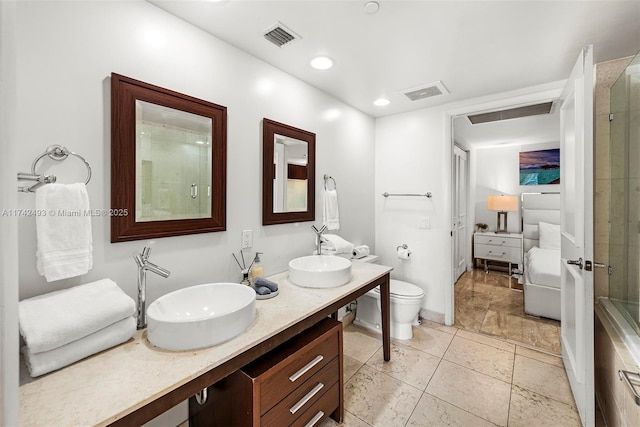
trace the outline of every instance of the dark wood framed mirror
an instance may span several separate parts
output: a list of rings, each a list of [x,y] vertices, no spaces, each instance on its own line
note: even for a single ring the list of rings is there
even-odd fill
[[[263,125],[263,225],[280,224],[315,220],[315,134],[310,132],[264,118]]]
[[[111,242],[117,242],[219,231],[226,230],[226,150],[227,118],[226,107],[120,75],[111,74]]]

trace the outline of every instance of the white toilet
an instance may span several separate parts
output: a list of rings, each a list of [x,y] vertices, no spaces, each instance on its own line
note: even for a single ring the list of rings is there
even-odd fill
[[[418,316],[421,308],[424,291],[416,285],[398,280],[390,279],[391,337],[400,340],[407,340],[413,338],[412,326],[418,325]],[[382,327],[380,309],[380,289],[376,287],[357,299],[357,305],[354,323],[380,333]],[[371,262],[377,263],[379,258],[373,254],[359,260],[355,259],[351,261]]]

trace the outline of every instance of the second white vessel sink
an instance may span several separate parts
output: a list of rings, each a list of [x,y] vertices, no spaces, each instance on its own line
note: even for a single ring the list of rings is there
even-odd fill
[[[234,338],[248,328],[254,321],[256,314],[255,302],[257,294],[251,287],[234,283],[210,283],[181,289],[162,296],[149,305],[147,312],[147,335],[150,342],[157,347],[170,350],[188,350],[212,346]]]
[[[289,263],[289,279],[295,284],[302,287],[317,288],[328,288],[340,286],[348,283],[351,279],[351,274],[352,264],[350,260],[336,256],[318,255],[313,255],[293,259]]]

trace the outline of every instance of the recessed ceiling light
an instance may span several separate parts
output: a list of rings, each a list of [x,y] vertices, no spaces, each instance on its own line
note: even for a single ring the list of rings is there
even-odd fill
[[[323,56],[320,56],[313,58],[310,63],[311,66],[316,69],[321,70],[325,70],[331,68],[333,65],[333,60],[327,57]]]
[[[379,3],[375,1],[370,1],[366,3],[364,7],[365,12],[369,14],[373,14],[376,13],[379,9]]]
[[[390,104],[390,100],[389,100],[385,98],[380,98],[374,101],[374,105],[379,106],[385,106]]]

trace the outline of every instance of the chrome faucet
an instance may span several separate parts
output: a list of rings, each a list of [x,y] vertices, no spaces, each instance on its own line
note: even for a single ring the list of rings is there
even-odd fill
[[[321,247],[322,243],[321,238],[323,233],[326,231],[327,227],[328,226],[324,225],[319,229],[317,229],[315,225],[312,225],[312,230],[316,233],[317,239],[317,255],[321,255]]]
[[[146,328],[147,324],[146,320],[146,272],[149,271],[153,272],[164,278],[168,278],[170,274],[170,271],[156,265],[148,260],[151,249],[151,247],[145,246],[140,254],[134,254],[133,257],[138,267],[138,276],[137,283],[138,287],[137,322],[137,328],[138,330]]]

